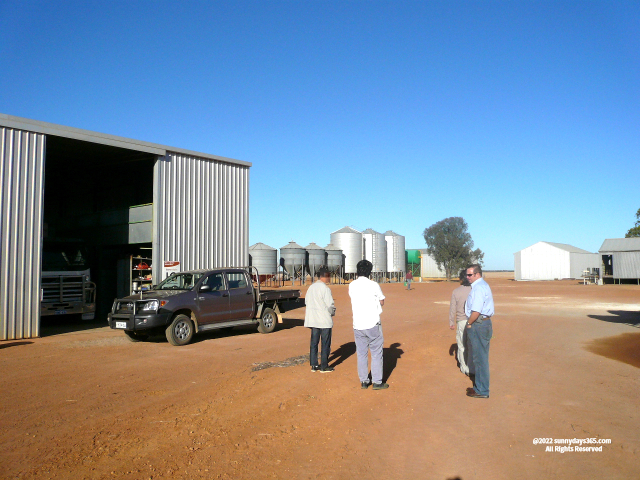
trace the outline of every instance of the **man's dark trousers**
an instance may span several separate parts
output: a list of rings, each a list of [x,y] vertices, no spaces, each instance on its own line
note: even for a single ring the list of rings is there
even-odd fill
[[[310,355],[310,362],[311,366],[318,366],[318,346],[320,339],[322,343],[321,362],[320,368],[323,369],[328,368],[328,362],[331,346],[332,328],[311,328]]]
[[[472,326],[468,330],[468,339],[472,347],[471,350],[475,372],[475,379],[474,390],[481,395],[489,395],[489,384],[490,380],[489,365],[489,352],[490,340],[492,336],[492,323],[490,319],[483,320],[479,319],[470,325]]]

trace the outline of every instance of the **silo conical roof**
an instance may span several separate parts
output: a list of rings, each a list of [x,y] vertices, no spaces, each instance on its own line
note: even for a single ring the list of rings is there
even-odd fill
[[[249,250],[277,250],[263,243],[259,242],[249,247]]]
[[[312,242],[306,247],[304,248],[307,250],[324,250],[323,248],[318,245],[314,242]]]
[[[293,241],[292,241],[287,245],[285,246],[280,248],[280,250],[287,249],[300,249],[304,250],[304,247],[300,246],[300,245]]]
[[[341,251],[343,250],[335,246],[331,243],[325,247],[325,251]]]
[[[354,233],[358,234],[363,233],[351,227],[347,226],[346,226],[341,229],[331,233],[334,233],[332,234],[345,233]]]
[[[400,235],[391,230],[389,230],[384,233],[385,236],[400,236]]]
[[[380,233],[376,231],[371,228],[368,228],[361,233],[366,234],[373,234],[380,235]]]

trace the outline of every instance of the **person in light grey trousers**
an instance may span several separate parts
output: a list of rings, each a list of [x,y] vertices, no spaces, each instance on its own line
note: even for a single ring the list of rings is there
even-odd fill
[[[374,391],[389,388],[389,384],[383,382],[383,336],[380,317],[385,298],[380,288],[379,284],[369,279],[373,264],[365,259],[357,263],[357,279],[349,284],[349,294],[352,302],[354,335],[356,347],[358,374],[362,389],[367,389],[371,384],[369,380],[368,353],[371,352],[371,377]]]

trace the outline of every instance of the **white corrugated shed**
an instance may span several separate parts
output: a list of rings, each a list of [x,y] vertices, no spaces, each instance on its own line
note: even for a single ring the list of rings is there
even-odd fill
[[[549,280],[575,278],[580,278],[585,270],[600,267],[600,260],[599,255],[567,244],[541,241],[514,254],[514,280]]]
[[[421,257],[421,277],[426,278],[446,278],[446,272],[438,267],[434,259],[428,254],[426,249],[420,249]]]
[[[612,272],[611,276],[615,279],[640,279],[640,238],[631,238],[606,239],[603,243],[599,251],[600,255],[611,255],[611,264]]]

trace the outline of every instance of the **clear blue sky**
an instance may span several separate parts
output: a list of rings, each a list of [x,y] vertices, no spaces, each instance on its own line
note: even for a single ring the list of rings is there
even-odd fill
[[[540,240],[567,243],[595,252],[605,238],[623,237],[640,205],[640,3],[607,1],[506,1],[502,2],[408,1],[106,1],[0,1],[0,112],[4,113],[251,161],[250,243],[263,242],[278,248],[289,242],[328,244],[329,233],[346,225],[405,234],[408,248],[424,248],[423,230],[444,217],[463,216],[478,247],[485,251],[487,269],[513,269],[513,253]]]

